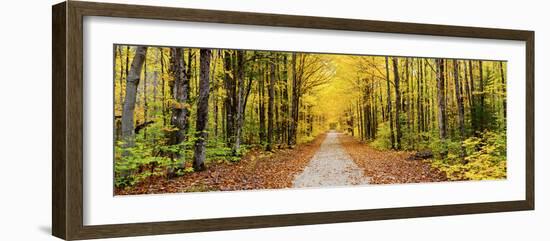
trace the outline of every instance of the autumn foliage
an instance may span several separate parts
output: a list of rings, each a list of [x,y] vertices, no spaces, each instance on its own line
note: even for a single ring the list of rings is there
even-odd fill
[[[114,51],[114,184],[117,194],[129,194],[289,188],[297,174],[301,173],[318,149],[327,131],[339,132],[340,144],[373,184],[432,182],[462,180],[506,179],[506,61],[383,56],[369,56],[245,50],[116,45]]]

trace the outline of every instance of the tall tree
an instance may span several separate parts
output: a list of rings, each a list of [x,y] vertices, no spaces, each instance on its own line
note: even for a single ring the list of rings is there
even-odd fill
[[[136,103],[137,93],[142,71],[146,53],[148,47],[138,46],[129,71],[127,78],[126,89],[126,93],[125,97],[123,110],[122,115],[122,138],[125,143],[125,147],[133,147],[135,142],[134,119],[134,111]]]
[[[391,90],[390,85],[390,83],[389,60],[387,56],[386,55],[385,60],[386,75],[387,93],[387,112],[389,119],[390,131],[390,135],[391,149],[395,149],[394,125],[393,119],[392,108]]]
[[[298,90],[299,86],[298,82],[297,65],[297,53],[293,52],[292,55],[292,59],[291,63],[292,69],[292,86],[291,113],[289,133],[288,140],[288,146],[293,147],[296,143],[296,136],[298,121],[298,108],[299,100],[298,95],[299,91]]]
[[[226,96],[224,101],[225,123],[225,128],[226,140],[228,147],[233,148],[233,144],[235,141],[235,126],[236,104],[236,88],[235,79],[233,73],[233,65],[232,50],[224,50],[224,88],[226,92]]]
[[[397,149],[401,149],[401,144],[402,134],[400,124],[400,119],[401,103],[400,84],[399,69],[399,65],[398,58],[394,57],[392,58],[394,77],[394,82],[396,101],[395,105],[396,105],[396,119],[395,123],[396,131],[396,147]]]
[[[177,145],[176,152],[173,159],[177,159],[175,165],[169,167],[168,173],[169,177],[175,176],[175,172],[179,169],[183,169],[185,164],[184,156],[182,154],[185,149],[181,146],[182,142],[186,140],[187,132],[189,124],[188,118],[189,114],[189,106],[190,82],[187,73],[184,60],[184,48],[171,48],[170,73],[173,77],[173,81],[170,85],[170,89],[175,102],[171,107],[171,115],[170,122],[175,128],[171,133],[169,140],[169,145]]]
[[[199,92],[197,106],[196,133],[196,139],[194,147],[194,152],[193,167],[195,171],[200,171],[205,169],[204,163],[206,156],[206,140],[208,136],[207,130],[208,120],[208,109],[210,81],[210,71],[211,49],[200,49],[200,67],[199,88]]]
[[[147,50],[148,47],[138,46],[129,71],[127,78],[126,89],[126,94],[122,114],[122,122],[121,126],[122,132],[123,147],[127,148],[135,146],[134,116],[135,104],[136,106],[137,91],[139,84],[141,76],[144,61]],[[126,177],[130,175],[130,169],[123,171],[122,176]],[[127,156],[129,152],[125,151],[123,155]]]
[[[434,88],[426,86],[428,81],[425,71],[428,60],[424,59],[420,59],[418,65],[419,63],[419,72],[418,76],[419,80],[417,81],[418,87],[418,99],[417,106],[418,104],[419,117],[421,125],[420,131],[424,132],[427,130],[429,125],[431,125],[432,121],[430,121],[430,115],[433,113],[430,109],[431,106],[433,110],[433,101],[431,97],[431,90]],[[432,74],[430,71],[430,76]]]
[[[407,130],[409,131],[413,129],[413,124],[414,126],[412,114],[413,113],[412,90],[412,81],[410,81],[410,65],[409,58],[405,58],[405,75],[406,93],[407,93],[405,97],[407,117]],[[409,143],[407,144],[411,145],[411,139],[409,139]]]
[[[503,98],[502,99],[503,111],[503,115],[506,120],[507,114],[507,102],[506,97],[507,99],[506,90],[506,81],[504,72],[503,63],[501,60],[499,63],[499,69],[501,80]]]
[[[469,74],[469,78],[470,86],[472,94],[472,104],[470,107],[470,109],[471,127],[474,133],[478,131],[479,129],[480,123],[477,112],[478,106],[478,101],[479,99],[476,93],[476,87],[474,84],[474,78],[473,65],[472,60],[468,60]]]
[[[145,55],[143,71],[144,72],[143,89],[143,122],[142,126],[143,132],[143,136],[144,140],[147,140],[147,134],[146,130],[148,114],[148,89],[147,91],[148,74],[149,74],[147,70],[148,69],[147,64],[147,54]]]
[[[259,120],[259,139],[260,143],[264,143],[266,138],[265,137],[266,132],[265,129],[265,78],[265,67],[261,64],[260,63],[260,68],[258,86],[258,94],[259,102],[258,106]]]
[[[288,131],[289,108],[289,104],[288,97],[289,99],[288,86],[289,81],[288,68],[288,61],[287,54],[283,54],[282,73],[282,78],[281,78],[283,82],[282,91],[282,105],[281,109],[282,113],[282,141],[283,143],[287,142],[289,129]]]
[[[235,142],[232,151],[233,155],[238,155],[240,151],[240,148],[242,131],[244,115],[244,107],[246,103],[244,101],[246,93],[244,89],[244,76],[245,58],[245,54],[243,50],[237,50],[237,79],[238,83],[237,84],[238,88],[237,95],[237,103],[236,105],[237,109],[235,121],[236,126],[235,131],[236,131],[235,136]]]
[[[458,118],[460,133],[460,137],[461,141],[464,141],[465,135],[464,114],[464,110],[463,99],[461,91],[462,90],[459,77],[459,66],[457,60],[455,60],[457,59],[453,60],[454,75],[455,89],[455,94],[457,102],[458,110]],[[466,154],[465,152],[465,148],[462,144],[461,147],[460,157],[461,157],[463,161]]]
[[[274,101],[275,95],[275,72],[276,64],[275,62],[278,57],[276,53],[272,60],[270,60],[270,68],[269,89],[268,93],[269,97],[268,106],[268,130],[267,141],[266,150],[271,152],[272,148],[273,137],[274,125]]]
[[[212,80],[212,85],[213,85],[212,89],[213,95],[212,101],[213,109],[213,114],[214,120],[213,124],[214,130],[214,137],[217,141],[218,135],[218,128],[219,118],[218,120],[219,112],[218,102],[219,90],[219,85],[218,81],[216,77],[216,63],[219,57],[220,50],[217,50],[212,53],[213,57],[212,56],[213,60],[212,59],[213,65],[212,70],[210,75]]]
[[[485,108],[485,92],[484,88],[483,69],[483,61],[479,59],[479,85],[480,97],[479,102],[480,108],[479,113],[480,131],[484,131],[486,127]]]
[[[472,108],[473,103],[472,100],[472,93],[469,80],[468,77],[468,66],[466,61],[464,59],[463,63],[464,81],[465,97],[466,97],[469,108]],[[464,95],[463,96],[464,98]]]
[[[445,60],[441,59],[436,59],[437,75],[437,89],[438,111],[439,136],[441,140],[445,140],[447,136],[446,115],[446,108],[444,96],[445,86],[445,72],[444,65]]]
[[[161,78],[161,82],[162,102],[162,113],[163,127],[165,127],[167,123],[166,116],[167,115],[166,112],[167,112],[166,107],[166,101],[165,86],[166,82],[165,77],[165,67],[164,52],[163,48],[160,48],[160,52],[161,54],[160,58]]]
[[[122,88],[123,88],[124,69],[122,65],[123,61],[122,52],[122,46],[117,46],[116,48],[118,51],[119,60],[121,64],[120,65],[120,70],[119,87],[120,85],[119,101],[121,106],[120,107],[121,111],[123,108],[123,92]],[[126,52],[126,56],[127,55],[130,53]]]

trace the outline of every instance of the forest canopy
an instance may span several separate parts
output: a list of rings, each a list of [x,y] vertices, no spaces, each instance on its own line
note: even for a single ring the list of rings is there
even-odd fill
[[[114,45],[114,105],[115,187],[127,188],[151,178],[160,177],[169,179],[208,169],[211,164],[240,162],[252,149],[272,154],[275,150],[292,149],[311,141],[329,130],[344,132],[364,144],[380,150],[412,152],[411,157],[425,160],[431,167],[444,173],[449,180],[474,180],[506,178],[506,61],[383,56],[370,56],[222,49],[211,49]]]

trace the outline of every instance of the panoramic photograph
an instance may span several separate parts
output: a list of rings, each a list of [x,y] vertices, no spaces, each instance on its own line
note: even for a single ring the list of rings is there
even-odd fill
[[[294,188],[318,188],[366,185],[492,180],[503,180],[507,178],[506,137],[506,100],[507,62],[498,60],[436,58],[424,56],[380,56],[252,50],[133,45],[115,44],[113,48],[113,149],[114,195],[234,191]]]

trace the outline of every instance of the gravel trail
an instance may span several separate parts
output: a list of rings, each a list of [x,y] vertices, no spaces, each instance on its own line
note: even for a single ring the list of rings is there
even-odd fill
[[[302,173],[298,174],[293,181],[293,187],[297,188],[308,187],[333,186],[341,186],[363,184],[369,184],[369,178],[364,176],[364,170],[356,165],[352,159],[342,147],[338,137],[339,133],[333,132],[329,132],[322,144],[308,164]]]

